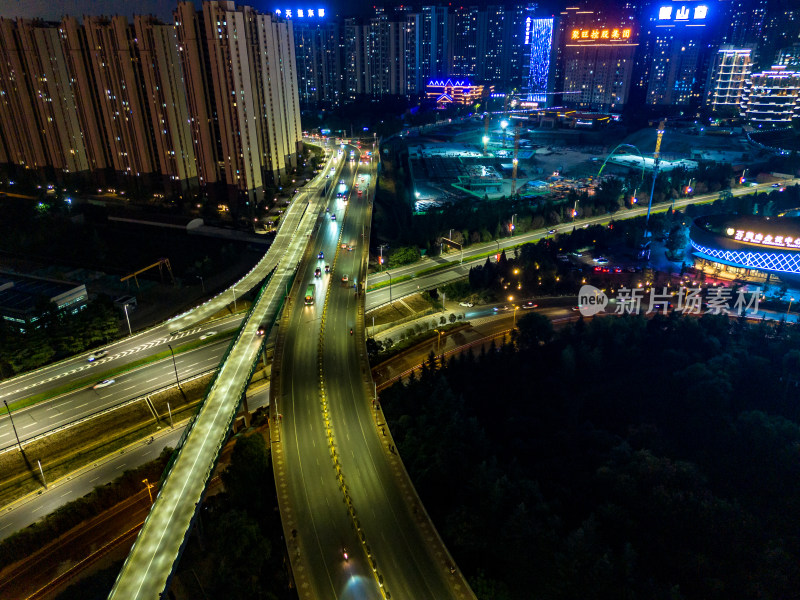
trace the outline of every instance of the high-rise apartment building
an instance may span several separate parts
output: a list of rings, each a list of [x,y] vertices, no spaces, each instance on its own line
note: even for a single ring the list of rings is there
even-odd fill
[[[47,166],[48,162],[43,142],[39,133],[41,128],[32,91],[28,81],[23,54],[20,50],[15,23],[6,19],[0,19],[0,97],[0,120],[4,150],[5,160],[30,168],[41,168]]]
[[[105,17],[85,16],[83,24],[91,79],[94,83],[99,110],[97,115],[109,149],[110,165],[115,172],[131,177],[149,176],[156,172],[155,145],[151,131],[145,98],[143,76],[134,32],[128,25],[127,18],[122,16]]]
[[[769,70],[752,74],[742,98],[741,109],[742,115],[753,125],[760,128],[767,127],[787,127],[796,119],[800,118],[800,72],[791,70],[783,66],[774,66]]]
[[[344,79],[343,74],[340,27],[337,20],[307,20],[293,21],[293,26],[300,102],[305,105],[322,106],[337,106],[342,100]]]
[[[452,31],[451,35],[452,39],[450,46],[450,74],[454,76],[474,78],[478,76],[480,62],[478,52],[479,8],[474,7],[461,7],[454,11],[451,18]]]
[[[446,76],[450,66],[449,62],[450,30],[450,17],[447,6],[423,6],[420,15],[420,28],[419,47],[417,59],[418,68],[422,79]]]
[[[619,112],[627,102],[631,81],[634,54],[637,46],[637,32],[631,20],[581,8],[571,7],[562,12],[558,27],[556,87],[560,95],[558,99],[563,105],[586,110],[611,111]]]
[[[647,41],[649,48],[647,58],[649,65],[646,95],[646,103],[654,105],[695,106],[701,104],[704,99],[709,70],[715,57],[719,44],[723,7],[720,2],[699,0],[674,0],[655,5],[651,14]]]
[[[738,48],[732,45],[722,45],[717,53],[708,86],[707,101],[712,110],[716,112],[728,112],[731,116],[738,114],[744,90],[749,81],[752,67],[752,47]]]
[[[352,100],[358,95],[367,93],[365,78],[366,66],[365,62],[368,58],[366,50],[367,28],[360,18],[345,18],[343,27],[344,39],[345,71],[344,75],[345,83],[345,96],[347,100]]]
[[[154,156],[157,171],[168,180],[164,182],[167,188],[173,188],[172,181],[184,189],[198,187],[198,172],[193,143],[188,106],[178,52],[178,45],[174,26],[164,24],[156,19],[146,16],[135,16],[134,29],[138,46],[138,54],[144,86],[144,105],[149,107],[149,115],[154,144]]]
[[[132,24],[123,16],[85,16],[82,23],[68,15],[59,23],[0,19],[0,160],[29,168],[51,168],[57,173],[88,173],[101,180],[113,175],[118,182],[178,192],[224,183],[231,196],[254,202],[263,198],[264,180],[276,180],[296,163],[301,136],[292,24],[231,2],[210,1],[198,12],[192,2],[181,2],[175,11],[175,24],[165,24],[150,16],[135,16]]]

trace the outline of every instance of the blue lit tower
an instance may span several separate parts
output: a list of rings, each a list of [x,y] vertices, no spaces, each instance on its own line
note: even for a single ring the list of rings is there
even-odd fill
[[[525,23],[525,34],[524,43],[529,50],[529,55],[527,69],[527,74],[524,84],[524,89],[527,100],[544,104],[546,103],[552,90],[553,38],[555,18],[535,18],[528,16]]]

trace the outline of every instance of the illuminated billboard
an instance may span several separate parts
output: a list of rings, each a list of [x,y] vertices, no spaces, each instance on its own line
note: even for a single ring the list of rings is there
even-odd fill
[[[630,27],[592,27],[588,28],[573,28],[569,35],[569,45],[579,44],[579,45],[628,43],[632,39],[633,32]]]
[[[324,18],[326,15],[326,8],[285,8],[283,9],[277,9],[273,12],[278,16],[288,19],[296,18],[300,19],[313,18],[311,19],[320,18]]]
[[[710,15],[709,8],[711,3],[703,0],[697,1],[684,1],[686,0],[667,3],[662,3],[657,5],[656,21],[656,27],[673,27],[680,26],[701,27],[705,26]]]
[[[530,57],[528,65],[526,86],[528,94],[526,100],[537,102],[545,102],[548,89],[548,83],[550,75],[551,57],[554,27],[554,18],[541,18],[533,19],[529,17],[526,21],[526,30],[525,41],[530,47]]]

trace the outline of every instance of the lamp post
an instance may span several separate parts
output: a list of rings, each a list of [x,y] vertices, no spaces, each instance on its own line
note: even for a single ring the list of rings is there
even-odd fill
[[[171,352],[174,369],[176,377],[176,381],[179,389],[182,391],[179,380],[175,357],[174,356],[174,352],[171,345],[169,343],[168,346]]]
[[[483,136],[482,139],[483,144],[484,148],[483,151],[485,156],[488,152],[488,150],[487,150],[489,138],[488,136]]]
[[[153,501],[151,489],[156,486],[154,485],[156,484],[150,484],[148,479],[146,479],[142,480],[142,482],[145,486],[148,492],[149,498],[151,505]]]
[[[204,281],[203,277],[198,275],[194,277],[198,278],[201,282],[201,289],[203,294],[205,294]]]
[[[503,143],[505,146],[506,140],[506,132],[509,124],[507,120],[502,120],[500,124],[503,134]]]
[[[129,331],[129,335],[132,335],[132,331],[128,313],[128,303],[126,302],[123,306],[124,312],[126,317],[126,321],[128,326]]]
[[[389,299],[391,305],[392,299],[391,280],[391,275],[389,271],[387,269],[387,274],[389,282]]]
[[[790,299],[789,306],[788,306],[786,314],[788,315],[790,311],[791,307],[792,304],[795,299],[792,297],[790,297]]]
[[[170,427],[173,428],[174,428],[171,412],[171,410],[169,402],[167,400],[168,415],[169,413],[170,423]]]
[[[513,318],[513,322],[512,327],[515,327],[516,323],[516,313],[520,306],[514,305]]]
[[[22,452],[21,442],[20,442],[16,428],[14,424],[12,415],[11,414],[10,409],[6,400],[3,400],[3,401],[8,413],[16,439],[21,452]]]
[[[436,354],[438,355],[440,351],[440,343],[441,337],[444,333],[444,332],[437,329],[433,329],[437,334],[437,350]]]
[[[234,308],[234,312],[236,312],[237,309],[236,300],[235,286],[232,286],[231,289],[232,289],[233,297]]]

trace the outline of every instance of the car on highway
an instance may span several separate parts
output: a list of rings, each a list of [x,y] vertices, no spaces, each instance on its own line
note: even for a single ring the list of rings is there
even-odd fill
[[[205,340],[215,335],[216,335],[217,332],[215,331],[209,331],[200,336],[200,340]]]
[[[341,280],[344,284],[345,283],[349,281],[349,278],[347,274],[343,274]]]
[[[557,233],[557,230],[555,229],[550,229],[549,231],[548,229],[548,234],[553,234]]]
[[[772,188],[776,188],[780,187],[780,184],[776,183],[775,183],[771,185]]]
[[[325,272],[326,274],[330,273],[330,269],[331,269],[330,265],[325,264]]]
[[[507,305],[506,305],[498,307],[498,306],[493,307],[493,312],[497,313],[510,310],[510,307]]]
[[[471,302],[460,302],[459,305],[463,307],[472,307],[475,305]]]
[[[322,251],[321,250],[318,254],[318,258],[319,260],[323,260],[324,258],[324,252]]]
[[[594,257],[593,261],[598,264],[602,265],[607,264],[609,262],[607,258],[603,256],[599,256],[595,258]]]
[[[521,306],[522,309],[533,309],[538,307],[538,304],[537,304],[532,301],[528,301],[524,303]]]
[[[348,250],[346,251],[352,251],[354,250],[354,246],[350,245],[348,245],[346,249]]]
[[[267,328],[267,326],[263,324],[258,328],[257,333],[257,335],[260,336],[264,336],[266,332]]]
[[[114,383],[115,383],[115,379],[106,379],[96,383],[93,387],[93,389],[99,389],[110,386]]]
[[[618,274],[623,272],[623,269],[620,267],[613,267],[613,272]]]
[[[321,277],[321,270],[318,266],[315,270],[314,275],[317,278]]]
[[[94,361],[107,355],[109,351],[105,350],[102,350],[91,354],[87,357],[88,362],[94,362]]]
[[[336,214],[334,213],[335,214],[331,214],[330,219],[335,222],[337,220],[336,218]]]

